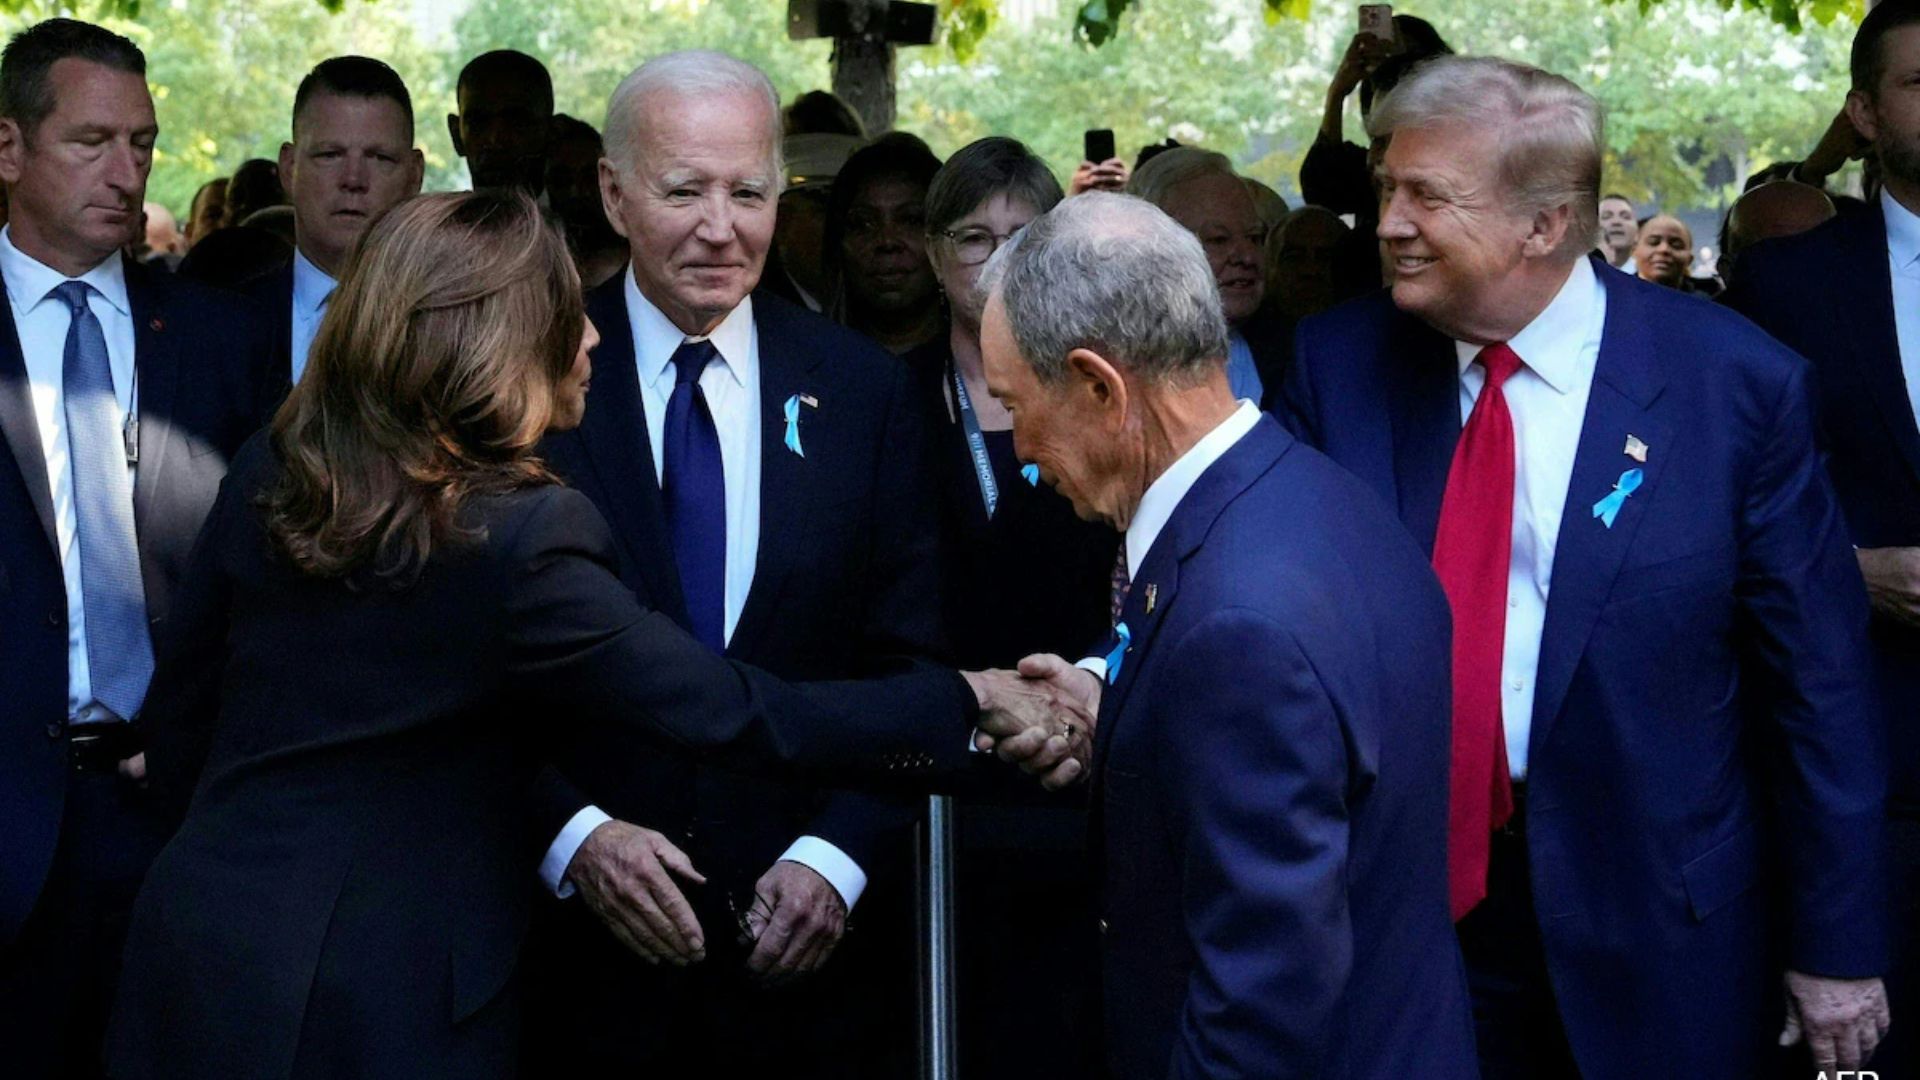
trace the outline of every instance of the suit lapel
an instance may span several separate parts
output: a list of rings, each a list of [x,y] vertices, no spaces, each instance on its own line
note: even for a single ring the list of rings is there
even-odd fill
[[[1636,299],[1631,278],[1603,272],[1599,276],[1608,293],[1602,342],[1553,558],[1551,589],[1540,646],[1530,746],[1541,747],[1564,702],[1572,678],[1598,616],[1672,454],[1671,419],[1653,408],[1666,382],[1648,332],[1652,322]],[[1626,499],[1611,528],[1593,515],[1593,505],[1610,493],[1625,470],[1638,466],[1644,475],[1636,496]],[[1637,436],[1650,450],[1643,465],[1623,453],[1628,435]]]
[[[1159,631],[1177,604],[1181,565],[1200,547],[1221,512],[1270,469],[1294,441],[1272,417],[1264,414],[1254,428],[1202,474],[1174,511],[1134,576],[1120,620],[1129,628],[1132,643],[1125,654],[1118,677],[1103,692],[1095,734],[1094,777],[1097,783],[1121,716]]]
[[[1829,278],[1830,285],[1844,291],[1842,311],[1854,304],[1850,297],[1859,296],[1872,308],[1871,318],[1854,327],[1850,337],[1854,344],[1863,393],[1877,405],[1890,437],[1916,479],[1920,481],[1920,427],[1916,424],[1903,368],[1895,314],[1884,211],[1876,207],[1875,213],[1854,215],[1846,234],[1848,254],[1843,263],[1844,270]]]
[[[1393,354],[1405,358],[1405,377],[1398,382],[1392,406],[1394,460],[1399,516],[1430,558],[1452,458],[1462,430],[1457,354],[1451,340],[1410,317],[1397,314],[1398,338]]]
[[[579,431],[581,445],[603,493],[606,512],[627,560],[644,583],[650,604],[686,626],[688,619],[663,506],[641,391],[622,273],[588,295],[588,315],[602,335],[593,357],[594,375],[590,401]]]
[[[9,304],[0,333],[0,435],[5,438],[51,549],[58,550],[47,466],[42,446],[23,352]]]
[[[171,317],[163,287],[153,282],[147,270],[128,260],[125,270],[131,316],[134,326],[136,383],[138,390],[138,463],[135,473],[134,512],[136,531],[144,531],[148,514],[165,475],[167,450],[173,441],[167,437],[175,415],[181,363],[173,344],[173,328],[168,324]]]
[[[832,432],[820,417],[832,415],[833,397],[816,370],[824,357],[788,328],[789,316],[778,303],[756,294],[753,309],[758,352],[760,447],[760,533],[753,581],[728,650],[737,655],[748,654],[773,624],[782,585],[795,566],[818,500],[817,470],[831,467],[836,457]],[[817,399],[819,408],[802,408],[800,418],[805,457],[785,446],[785,401],[802,393]]]

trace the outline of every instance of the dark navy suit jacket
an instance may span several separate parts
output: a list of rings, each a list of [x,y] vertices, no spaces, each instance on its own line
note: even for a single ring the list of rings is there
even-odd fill
[[[1101,861],[1102,943],[1109,1061],[1116,1080],[1217,1077],[1453,1079],[1477,1076],[1466,983],[1447,910],[1445,860],[1449,747],[1449,622],[1445,599],[1424,557],[1373,493],[1266,417],[1203,474],[1185,496],[1137,570],[1123,615],[1133,642],[1101,704],[1091,794]]]
[[[1535,902],[1555,993],[1575,1055],[1586,1075],[1757,1075],[1759,1055],[1778,1029],[1781,965],[1836,978],[1880,975],[1888,950],[1880,824],[1885,794],[1883,731],[1866,668],[1867,599],[1830,486],[1815,451],[1808,365],[1741,318],[1703,301],[1596,266],[1607,295],[1606,323],[1554,560],[1530,737],[1527,835]],[[1302,323],[1288,396],[1294,428],[1386,498],[1430,552],[1460,421],[1457,355],[1450,339],[1396,308],[1384,292]],[[1635,463],[1623,453],[1629,434],[1648,445],[1643,482],[1608,528],[1590,510]],[[1769,879],[1786,898],[1785,934],[1768,924]]]
[[[1854,544],[1860,547],[1920,546],[1920,438],[1905,382],[1894,315],[1885,219],[1877,205],[1872,212],[1840,217],[1811,232],[1765,244],[1742,257],[1737,277],[1723,300],[1812,362],[1822,448]],[[1920,630],[1876,613],[1870,626],[1889,729],[1893,801],[1907,815],[1920,814]]]
[[[43,888],[61,824],[69,767],[63,733],[68,693],[67,608],[61,564],[56,545],[52,498],[22,351],[9,309],[0,312],[0,432],[7,452],[0,455],[0,687],[0,883],[0,944],[16,934]],[[266,333],[256,313],[243,301],[128,261],[125,270],[135,334],[135,364],[138,377],[139,453],[134,492],[135,523],[149,620],[160,634],[190,550],[233,454],[262,421],[272,399],[262,360]]]
[[[753,301],[759,348],[762,440],[760,540],[753,584],[726,655],[791,679],[851,678],[892,669],[887,658],[936,655],[943,650],[935,495],[925,473],[923,425],[906,366],[854,333],[777,297],[758,292]],[[918,810],[910,800],[779,783],[630,748],[585,745],[561,760],[569,784],[550,784],[540,818],[549,838],[586,803],[691,844],[694,862],[735,892],[747,889],[798,836],[815,835],[837,846],[870,873],[891,839],[903,838]],[[646,604],[688,624],[649,441],[625,300],[625,274],[589,292],[587,312],[601,334],[588,408],[579,430],[548,440],[547,461],[602,511],[619,539],[622,579]],[[799,393],[819,402],[801,412],[802,457],[785,447],[783,403]]]

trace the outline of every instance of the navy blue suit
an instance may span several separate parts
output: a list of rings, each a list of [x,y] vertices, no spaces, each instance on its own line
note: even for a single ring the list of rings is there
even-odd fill
[[[1446,909],[1445,834],[1449,748],[1448,617],[1444,598],[1425,559],[1373,493],[1266,418],[1204,473],[1183,499],[1135,573],[1123,617],[1134,640],[1102,702],[1091,788],[1101,869],[1102,946],[1109,1062],[1116,1080],[1217,1077],[1472,1078],[1476,1074],[1466,985]]]
[[[1840,217],[1813,231],[1760,246],[1741,258],[1737,276],[1723,300],[1812,362],[1821,446],[1852,541],[1857,547],[1920,547],[1920,437],[1906,387],[1894,315],[1885,218],[1878,205],[1868,212]],[[1874,1063],[1896,1075],[1905,1075],[1891,1054],[1914,1055],[1909,996],[1920,987],[1920,802],[1920,630],[1875,611],[1869,628],[1887,726],[1890,761],[1890,811],[1899,907],[1896,924],[1904,933],[1900,966],[1888,990],[1896,1016],[1906,1016]]]
[[[1546,965],[1573,1055],[1588,1078],[1664,1075],[1753,1076],[1781,1017],[1780,966],[1837,978],[1881,975],[1887,951],[1880,830],[1885,788],[1881,722],[1865,676],[1866,597],[1834,498],[1814,450],[1808,365],[1742,319],[1696,299],[1597,266],[1606,294],[1606,322],[1554,559],[1530,733],[1526,848]],[[1454,342],[1394,306],[1384,292],[1302,323],[1288,396],[1295,428],[1396,506],[1405,526],[1430,552],[1461,419]],[[1623,452],[1629,434],[1648,445],[1643,482],[1608,528],[1589,511],[1633,462]],[[1784,934],[1769,922],[1769,899],[1778,891],[1786,903]]]
[[[936,494],[924,469],[925,435],[907,367],[861,336],[778,298],[761,292],[753,300],[759,359],[761,442],[760,541],[752,587],[725,655],[791,679],[852,678],[892,670],[894,659],[943,652]],[[860,951],[885,929],[887,905],[904,912],[906,841],[918,811],[918,801],[776,781],[649,752],[644,745],[598,740],[560,757],[562,780],[550,777],[536,823],[548,839],[589,802],[618,818],[658,830],[684,849],[712,884],[688,894],[717,953],[702,966],[718,980],[741,964],[725,950],[737,933],[728,903],[744,911],[755,882],[801,834],[820,837],[844,852],[871,875],[856,917],[868,925],[849,934],[830,964],[767,1024],[832,998],[842,983],[876,978]],[[589,293],[587,311],[601,335],[590,402],[580,429],[548,441],[547,461],[601,510],[619,540],[621,579],[646,603],[686,626],[688,619],[650,446],[621,274]],[[572,1039],[547,1036],[589,1015],[584,1006],[611,1009],[620,1022],[603,1049],[625,1052],[635,993],[658,990],[662,1037],[677,1025],[665,1003],[685,1008],[695,996],[684,973],[646,970],[634,958],[613,954],[612,970],[583,976],[581,965],[604,967],[618,945],[593,924],[567,944],[543,933],[538,943],[560,986],[599,983],[556,1001],[555,1016],[536,1020],[532,1063]],[[739,1021],[762,998],[739,987],[715,986],[708,1022]],[[804,458],[785,447],[783,403],[799,393],[819,402],[801,415]],[[900,955],[905,940],[876,942]],[[658,1057],[620,1063],[662,1067]]]
[[[34,956],[47,937],[63,932],[30,915],[80,907],[70,892],[98,885],[110,890],[122,911],[161,838],[138,814],[103,821],[71,797],[100,778],[79,775],[70,767],[64,722],[68,711],[68,619],[62,566],[56,545],[52,495],[21,348],[10,311],[0,311],[0,435],[8,452],[0,455],[0,687],[0,923],[0,1045],[9,1046],[9,1065],[36,1075],[36,1052],[59,1043],[63,987],[89,962],[71,955]],[[260,356],[266,341],[260,321],[246,302],[128,261],[124,270],[134,327],[139,419],[139,455],[134,488],[134,516],[148,618],[156,634],[162,633],[188,554],[234,453],[261,422],[272,397]],[[84,1023],[104,1021],[105,1001],[78,1007],[98,1013]],[[124,799],[139,801],[129,784]]]

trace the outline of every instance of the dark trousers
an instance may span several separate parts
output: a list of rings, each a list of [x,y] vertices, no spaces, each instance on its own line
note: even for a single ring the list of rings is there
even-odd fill
[[[1579,1076],[1563,1027],[1548,974],[1531,893],[1525,835],[1525,795],[1516,791],[1516,813],[1507,827],[1492,838],[1487,898],[1456,925],[1472,998],[1482,1080],[1576,1080]]]
[[[115,993],[129,913],[142,878],[166,836],[139,787],[105,772],[76,772],[71,775],[55,858],[36,906],[16,939],[0,950],[0,1066],[0,1072],[21,1080],[97,1078],[103,1075],[102,1044]]]
[[[522,967],[527,1010],[521,1074],[527,1076],[697,1077],[704,1080],[897,1080],[917,1074],[917,998],[911,913],[904,898],[874,889],[862,898],[835,953],[821,970],[784,988],[762,989],[743,974],[751,946],[740,944],[726,896],[712,881],[706,887],[684,887],[706,934],[707,959],[687,969],[649,966],[619,943],[577,897],[561,902],[544,901]]]

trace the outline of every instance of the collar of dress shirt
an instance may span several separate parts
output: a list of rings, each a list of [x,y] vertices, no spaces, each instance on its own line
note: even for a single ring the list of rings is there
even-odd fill
[[[1887,232],[1889,253],[1893,266],[1902,269],[1912,266],[1920,257],[1920,217],[1897,200],[1884,187],[1879,195]]]
[[[672,356],[688,336],[642,294],[630,268],[626,276],[627,310],[632,321],[636,360],[641,383],[651,386],[663,378],[672,379]],[[743,388],[746,384],[742,366],[748,362],[753,331],[752,299],[749,294],[707,337],[715,346],[724,370]]]
[[[0,228],[0,276],[4,277],[7,292],[12,303],[24,313],[31,310],[48,297],[55,288],[72,279],[19,250],[12,242],[10,227]],[[130,315],[130,306],[121,253],[116,252],[77,278],[92,286],[121,315]]]
[[[1127,557],[1129,578],[1134,577],[1155,541],[1187,493],[1207,469],[1255,427],[1261,416],[1261,410],[1250,401],[1242,400],[1235,411],[1195,444],[1152,482],[1144,493],[1126,532]]]
[[[1598,308],[1601,287],[1589,258],[1581,257],[1552,301],[1525,327],[1506,342],[1527,367],[1558,393],[1564,395],[1572,389],[1579,364],[1580,351],[1590,337],[1592,318]],[[1455,344],[1460,373],[1464,374],[1485,346],[1456,340]]]
[[[294,311],[310,316],[317,315],[329,299],[337,284],[335,279],[320,269],[296,248],[293,261],[293,278],[292,301]]]

